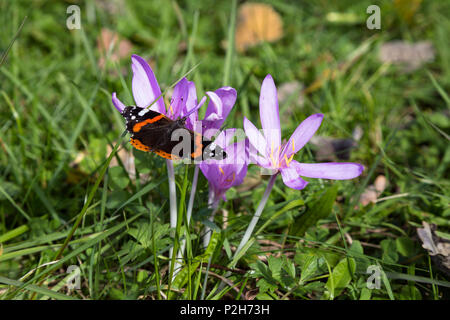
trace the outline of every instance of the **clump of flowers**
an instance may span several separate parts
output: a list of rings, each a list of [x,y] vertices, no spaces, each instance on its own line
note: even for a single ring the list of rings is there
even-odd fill
[[[301,177],[343,180],[358,177],[365,168],[357,163],[302,163],[294,160],[295,154],[304,147],[321,125],[324,115],[319,113],[310,116],[300,123],[287,142],[282,140],[276,87],[271,75],[267,75],[262,84],[260,94],[259,107],[262,130],[258,130],[252,122],[245,117],[243,123],[246,138],[233,142],[238,129],[227,129],[219,133],[213,142],[226,152],[227,156],[224,160],[208,159],[196,165],[187,211],[187,224],[189,224],[196,190],[198,175],[200,169],[209,183],[209,194],[208,207],[213,210],[212,220],[221,200],[226,201],[225,193],[232,187],[242,183],[247,173],[248,164],[254,163],[270,172],[271,176],[261,201],[234,255],[238,255],[249,240],[268,199],[277,177],[280,173],[283,182],[287,187],[298,190],[305,188],[308,182]],[[186,128],[197,132],[210,139],[219,132],[235,103],[237,95],[236,90],[230,87],[223,87],[213,91],[207,91],[205,96],[198,102],[195,84],[184,77],[176,84],[169,104],[166,108],[159,85],[151,68],[144,59],[136,55],[131,55],[133,73],[132,86],[133,96],[137,107],[150,109],[163,114],[173,120],[186,117]],[[172,160],[167,160],[169,182],[171,217],[171,227],[175,227],[177,215],[174,170]],[[121,113],[126,107],[113,92],[112,101],[117,110]],[[203,120],[199,121],[198,109],[206,102],[208,96],[209,102]],[[182,259],[184,248],[183,241],[177,258]],[[209,243],[209,234],[204,238],[204,246]],[[210,229],[206,228],[208,234]]]
[[[258,130],[248,119],[244,118],[244,130],[250,142],[250,157],[258,166],[271,170],[272,175],[265,192],[236,252],[237,255],[249,239],[267,201],[276,178],[280,172],[285,185],[291,188],[299,190],[305,188],[308,182],[300,177],[331,179],[338,180],[352,179],[359,176],[365,168],[359,163],[300,163],[293,159],[294,155],[308,142],[318,129],[323,119],[323,114],[313,114],[303,121],[296,129],[286,144],[281,142],[281,131],[276,86],[270,74],[265,77],[261,87],[259,103],[261,124],[263,133]]]

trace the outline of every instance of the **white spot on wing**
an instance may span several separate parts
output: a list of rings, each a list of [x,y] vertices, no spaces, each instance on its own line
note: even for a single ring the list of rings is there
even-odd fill
[[[138,116],[143,116],[150,110],[148,109],[144,109],[138,113]]]

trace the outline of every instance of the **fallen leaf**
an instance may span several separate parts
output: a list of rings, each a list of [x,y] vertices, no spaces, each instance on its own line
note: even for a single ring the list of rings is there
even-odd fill
[[[437,227],[435,224],[429,224],[423,220],[422,224],[424,228],[417,228],[417,232],[419,237],[422,242],[422,247],[427,250],[432,260],[440,270],[450,276],[450,240],[448,240],[438,236],[436,233]]]
[[[245,3],[239,7],[235,39],[236,49],[241,52],[264,41],[272,42],[280,39],[283,35],[283,24],[280,16],[270,5],[262,3]]]
[[[103,28],[100,34],[97,39],[97,48],[100,54],[98,64],[100,68],[104,68],[107,60],[114,62],[118,62],[120,59],[129,57],[131,53],[132,47],[132,43],[125,39],[123,39],[115,32],[105,28]]]
[[[379,175],[375,180],[373,185],[368,186],[365,191],[361,194],[360,199],[360,203],[364,206],[368,205],[370,203],[376,203],[378,198],[382,193],[385,189],[387,185],[387,180],[385,176],[383,175]]]
[[[357,146],[357,142],[361,139],[363,132],[361,127],[357,126],[354,130],[352,138],[335,138],[319,136],[317,135],[312,137],[310,141],[316,148],[317,150],[315,153],[316,160],[321,161],[327,161],[348,160],[350,157],[351,150]]]
[[[382,63],[391,63],[400,66],[402,71],[406,73],[414,71],[426,63],[434,60],[435,56],[435,51],[431,41],[422,41],[415,43],[410,43],[398,40],[385,43],[380,47],[379,58]]]
[[[135,180],[136,178],[135,163],[135,159],[133,154],[132,151],[126,149],[126,148],[122,148],[118,150],[117,155],[118,156],[131,180]],[[114,156],[111,160],[109,167],[111,168],[119,165],[119,163],[116,157]],[[140,175],[141,182],[144,182],[141,180],[143,180],[147,181],[148,177],[148,175]],[[106,157],[107,155],[108,157],[112,150],[110,146],[108,145],[107,144],[107,148]]]

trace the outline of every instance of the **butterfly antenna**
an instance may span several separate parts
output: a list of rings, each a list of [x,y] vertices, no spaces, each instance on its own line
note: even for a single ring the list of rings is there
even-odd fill
[[[185,115],[182,119],[184,121],[192,114],[197,111],[198,111],[199,108],[205,103],[206,99],[206,97],[203,97],[198,105],[196,106]]]

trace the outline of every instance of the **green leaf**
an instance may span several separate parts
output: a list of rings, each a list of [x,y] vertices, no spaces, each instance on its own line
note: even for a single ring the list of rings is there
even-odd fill
[[[282,269],[283,262],[281,258],[277,258],[271,255],[267,259],[268,263],[268,267],[270,271],[273,278],[279,281],[280,281],[281,271],[281,267]]]
[[[300,281],[303,283],[307,281],[316,276],[328,273],[327,263],[332,267],[336,265],[340,259],[339,255],[335,253],[322,251],[313,250],[309,250],[306,252],[300,252],[296,254],[294,260],[299,266],[301,270],[301,274]]]
[[[112,190],[113,189],[122,190],[126,188],[128,185],[130,181],[128,175],[124,169],[125,168],[119,167],[121,166],[117,166],[112,168],[109,170],[109,176],[111,183]]]
[[[213,232],[209,243],[207,248],[203,254],[194,258],[190,265],[190,267],[186,266],[179,272],[172,283],[172,288],[178,289],[182,289],[188,281],[188,277],[192,277],[193,273],[197,270],[200,265],[200,262],[205,260],[209,258],[214,252],[219,242],[220,238],[220,233],[216,232]],[[168,295],[168,300],[174,299],[176,295],[176,292],[170,291]]]
[[[277,283],[273,281],[269,281],[264,278],[258,280],[256,285],[259,289],[260,294],[261,293],[264,293],[268,291],[273,292],[278,288],[278,287]]]
[[[352,279],[352,275],[355,273],[356,265],[356,261],[352,258],[344,258],[339,262],[333,270],[325,286],[327,290],[322,298],[329,299],[333,299],[341,293],[345,289]]]
[[[221,229],[213,222],[207,219],[206,219],[201,222],[207,227],[214,231],[220,231]]]
[[[261,233],[266,227],[274,222],[278,217],[284,213],[297,207],[300,206],[304,205],[304,201],[302,199],[298,199],[289,202],[285,205],[284,205],[282,209],[278,210],[276,213],[272,214],[271,215],[269,219],[255,232],[255,236]],[[265,212],[269,212],[270,208]]]
[[[21,190],[20,187],[10,182],[4,180],[0,180],[0,184],[3,188],[5,192],[9,197],[14,198],[18,195],[19,195]],[[7,196],[5,196],[5,194],[0,192],[0,201],[5,200],[7,200]]]
[[[301,258],[302,259],[301,268],[301,273],[300,282],[303,283],[307,281],[309,279],[313,277],[320,272],[319,267],[320,269],[320,264],[319,259],[321,259],[321,257],[319,257],[313,254],[303,254]],[[300,260],[300,255],[296,255],[295,261],[296,259],[296,261]]]
[[[391,239],[385,239],[380,242],[380,243],[382,250],[382,261],[388,263],[395,263],[397,262],[399,257],[398,256],[396,243]]]
[[[21,226],[9,231],[2,235],[0,235],[0,243],[3,243],[20,235],[28,231],[29,229],[30,228],[26,225],[23,225]]]
[[[365,287],[361,290],[360,299],[361,300],[370,300],[371,296],[371,294],[372,290]]]
[[[112,209],[121,207],[123,203],[127,201],[129,197],[129,193],[125,191],[121,190],[115,190],[108,196],[108,200],[107,201],[106,206],[108,209]]]
[[[151,225],[148,223],[140,223],[137,228],[132,228],[127,232],[140,243],[144,248],[149,249],[153,249],[152,237],[154,237],[156,241],[156,252],[160,251],[164,246],[168,245],[171,241],[169,236],[170,228],[170,224],[162,224],[154,223],[153,230],[154,234],[151,234]]]
[[[421,300],[422,298],[422,296],[419,290],[414,286],[408,285],[403,285],[402,288],[398,297],[398,299],[403,300]]]
[[[65,294],[59,293],[43,287],[37,286],[39,285],[30,284],[26,286],[26,289],[32,292],[38,293],[51,298],[58,300],[79,300],[76,298],[72,297]],[[19,281],[0,276],[0,283],[17,287],[20,287],[24,285],[24,283]]]
[[[148,276],[147,272],[144,270],[140,270],[139,272],[138,270],[137,278],[137,282],[142,283]]]
[[[338,187],[337,183],[331,187],[317,200],[307,206],[307,210],[296,221],[292,228],[290,234],[294,236],[303,236],[308,228],[315,225],[321,219],[327,218],[330,214],[332,212],[332,208],[337,196]]]
[[[357,270],[355,270],[359,273],[365,273],[367,269],[367,268],[371,263],[370,259],[369,259],[364,255],[364,251],[360,241],[356,240],[355,239],[352,243],[351,247],[349,249],[349,255],[357,260]]]
[[[363,248],[360,242],[361,241],[355,240],[352,243],[352,244],[349,249],[349,251],[354,252],[357,254],[362,255],[364,254]]]
[[[406,237],[400,237],[395,240],[397,250],[402,256],[407,257],[413,256],[415,252],[414,243],[410,238]]]

